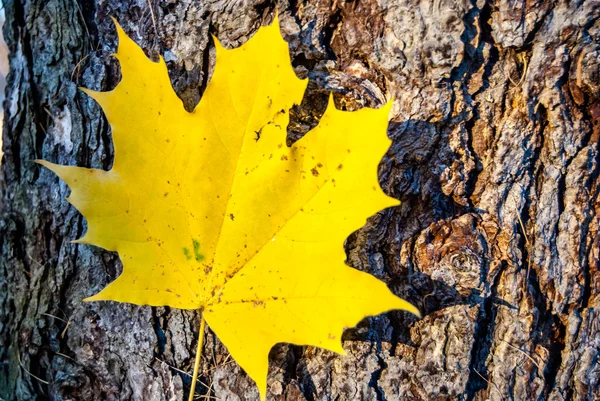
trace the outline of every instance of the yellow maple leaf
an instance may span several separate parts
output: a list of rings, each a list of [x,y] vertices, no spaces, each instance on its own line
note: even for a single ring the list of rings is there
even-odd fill
[[[297,79],[291,66],[287,45],[275,24],[263,28],[243,46],[229,51],[216,42],[216,69],[195,112],[187,113],[171,87],[164,59],[155,64],[117,25],[119,44],[117,55],[122,71],[122,81],[112,92],[85,91],[100,104],[111,125],[115,151],[114,165],[110,171],[57,165],[44,161],[39,161],[65,181],[73,191],[68,199],[85,217],[89,226],[86,235],[76,243],[92,244],[118,253],[123,263],[123,272],[117,279],[87,301],[111,300],[139,304],[203,310],[203,318],[226,346],[233,357],[257,384],[262,400],[265,396],[269,350],[278,342],[317,346],[344,354],[341,341],[342,329],[356,325],[363,317],[402,308],[418,315],[416,308],[392,294],[385,284],[372,276],[345,265],[344,240],[376,212],[400,203],[384,194],[377,181],[377,165],[391,143],[386,134],[391,103],[379,109],[363,109],[352,113],[337,110],[331,101],[318,126],[291,147],[285,145],[290,106],[301,101],[308,80]]]

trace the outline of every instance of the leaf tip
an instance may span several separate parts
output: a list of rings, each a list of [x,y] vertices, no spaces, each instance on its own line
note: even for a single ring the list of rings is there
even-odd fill
[[[81,86],[78,86],[78,89],[87,95],[93,98],[93,93],[95,93],[95,91],[89,89]]]
[[[333,110],[337,111],[338,109],[336,108],[334,99],[333,92],[329,92],[328,96],[328,100],[326,110],[326,112]]]
[[[414,315],[419,319],[423,318],[422,317],[422,314],[421,314],[419,309],[410,303],[406,301],[402,300],[403,306],[400,308],[402,309],[413,314]]]
[[[395,207],[400,206],[402,202],[399,200],[393,197],[388,196],[388,202],[389,202],[387,207]]]
[[[115,27],[119,26],[119,24],[117,20],[114,16],[110,15],[109,17],[112,21],[114,23]]]
[[[381,106],[382,109],[386,111],[386,114],[389,114],[391,111],[393,107],[395,99],[394,100],[393,95],[386,103]]]
[[[279,12],[276,8],[274,17],[270,25],[271,26],[273,26],[279,28]]]
[[[84,235],[84,236],[78,239],[69,241],[70,244],[83,244],[90,245],[91,243],[87,237],[87,235]],[[71,203],[68,198],[66,199]]]
[[[107,94],[111,93],[110,91],[108,92],[102,92],[96,91],[83,87],[79,87],[77,88],[94,100],[101,106],[102,106],[102,102],[106,97]]]
[[[98,297],[99,293],[93,295],[82,299],[82,302],[91,302],[99,300],[97,297]]]
[[[42,166],[53,172],[55,174],[61,178],[62,178],[60,171],[65,167],[42,159],[36,159],[31,161]]]
[[[213,41],[217,55],[217,57],[224,52],[228,50],[221,44],[221,43],[217,36],[211,33],[210,35]]]
[[[137,46],[129,37],[115,18],[111,16],[111,18],[115,26],[118,38],[117,43],[117,52],[111,55],[119,59],[120,54],[127,52],[122,49],[127,46],[127,43],[130,42],[134,43],[136,45],[133,47]]]
[[[126,36],[126,35],[124,31],[118,21],[115,17],[111,15],[110,18],[112,21],[114,25],[118,35],[119,43],[120,43],[122,36]]]
[[[104,289],[97,293],[91,296],[82,299],[82,302],[87,302],[104,301],[113,300],[110,296],[110,295],[107,296],[106,290],[110,287],[105,287]],[[122,301],[117,301],[120,302]]]

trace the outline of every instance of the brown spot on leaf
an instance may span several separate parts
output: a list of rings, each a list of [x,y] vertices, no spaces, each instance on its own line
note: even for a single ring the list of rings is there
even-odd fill
[[[255,308],[259,306],[264,306],[262,307],[266,306],[264,301],[260,301],[256,300],[258,301],[253,301],[253,305]]]

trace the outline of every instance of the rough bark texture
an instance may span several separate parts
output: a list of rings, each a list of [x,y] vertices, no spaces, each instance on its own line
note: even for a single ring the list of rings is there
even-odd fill
[[[277,7],[297,74],[310,77],[310,89],[290,126],[290,140],[296,139],[317,122],[327,91],[335,91],[337,107],[377,106],[392,95],[396,99],[389,132],[394,144],[381,165],[381,184],[403,204],[374,217],[347,241],[348,263],[388,282],[393,291],[418,305],[425,316],[420,322],[401,312],[368,319],[345,336],[349,356],[341,357],[318,349],[281,345],[272,351],[269,398],[282,400],[600,400],[600,204],[599,200],[600,76],[600,1],[492,0],[286,0],[278,5],[262,0],[4,0],[7,20],[3,30],[11,52],[5,109],[0,236],[0,398],[4,400],[186,400],[190,378],[178,370],[190,372],[200,316],[193,312],[110,303],[80,303],[115,278],[121,268],[116,255],[93,247],[68,244],[86,230],[83,218],[64,200],[69,190],[54,176],[29,161],[40,158],[64,164],[109,168],[113,160],[110,132],[100,109],[76,87],[110,90],[119,80],[118,64],[111,57],[116,37],[109,15],[113,15],[152,58],[161,53],[168,62],[174,87],[189,110],[197,103],[213,68],[212,33],[227,46],[238,46],[272,18]],[[200,393],[224,400],[257,400],[257,390],[210,332],[202,361]]]

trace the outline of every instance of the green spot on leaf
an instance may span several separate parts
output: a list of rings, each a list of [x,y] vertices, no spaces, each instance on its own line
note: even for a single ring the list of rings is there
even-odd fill
[[[204,255],[200,253],[200,242],[195,239],[193,239],[193,245],[195,260],[198,262],[200,262],[204,260]]]

